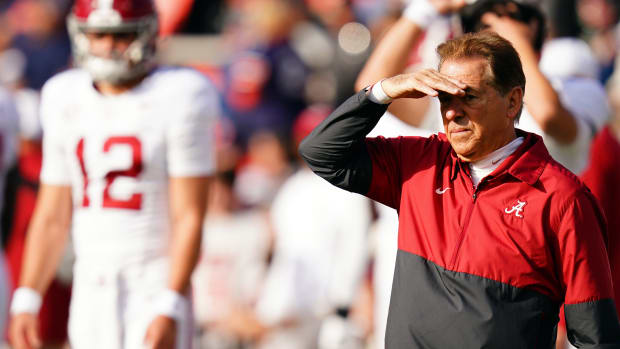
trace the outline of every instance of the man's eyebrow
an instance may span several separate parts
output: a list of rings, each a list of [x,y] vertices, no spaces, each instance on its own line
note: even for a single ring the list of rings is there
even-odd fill
[[[479,93],[479,90],[475,89],[470,86],[467,86],[464,90],[466,94],[473,93]]]

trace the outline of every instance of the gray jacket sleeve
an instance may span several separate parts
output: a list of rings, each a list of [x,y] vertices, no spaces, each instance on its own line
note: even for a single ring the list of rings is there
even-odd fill
[[[389,106],[372,102],[367,95],[367,88],[349,98],[332,113],[303,140],[299,148],[299,153],[314,173],[340,188],[357,193],[364,194],[368,191],[371,182],[372,170],[372,163],[364,141],[366,136],[376,125],[380,118]]]

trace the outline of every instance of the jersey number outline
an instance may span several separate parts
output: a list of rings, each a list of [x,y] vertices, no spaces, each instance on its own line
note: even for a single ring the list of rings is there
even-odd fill
[[[105,142],[103,148],[103,153],[108,153],[113,146],[120,145],[129,146],[132,151],[132,164],[130,168],[123,170],[114,170],[110,171],[105,175],[106,185],[103,191],[103,197],[102,204],[103,208],[113,208],[135,210],[140,210],[142,206],[142,193],[135,193],[127,200],[113,198],[110,194],[110,188],[115,179],[119,177],[124,177],[137,178],[142,171],[143,167],[142,160],[142,148],[140,140],[134,136],[111,136]],[[84,138],[81,138],[77,145],[76,152],[83,178],[83,190],[82,207],[90,207],[90,199],[87,192],[87,188],[89,183],[88,174],[85,164],[84,157]]]

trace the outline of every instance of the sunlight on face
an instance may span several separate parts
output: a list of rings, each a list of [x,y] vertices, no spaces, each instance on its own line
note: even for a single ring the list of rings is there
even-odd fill
[[[481,57],[446,60],[439,69],[441,73],[459,80],[467,85],[465,96],[456,96],[441,92],[439,96],[442,118],[446,135],[457,155],[464,161],[476,161],[511,141],[514,137],[514,129],[513,120],[515,116],[510,102],[510,94],[503,96],[489,83],[492,79],[492,73],[486,60]]]

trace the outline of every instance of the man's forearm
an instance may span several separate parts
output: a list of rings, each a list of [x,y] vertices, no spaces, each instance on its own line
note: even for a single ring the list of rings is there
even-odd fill
[[[153,305],[155,313],[159,315],[152,324],[153,328],[151,335],[157,338],[158,328],[163,323],[170,323],[162,317],[179,321],[188,315],[191,304],[187,296],[193,270],[197,262],[201,248],[202,227],[206,206],[208,188],[210,181],[209,177],[171,177],[169,181],[169,200],[170,214],[172,218],[170,248],[168,252],[169,264],[167,288],[161,290]]]
[[[544,75],[539,67],[538,55],[531,43],[531,39],[527,35],[528,30],[526,24],[521,23],[507,17],[501,17],[488,13],[484,17],[483,21],[500,35],[510,41],[518,53],[520,57],[527,82],[524,97],[524,103],[527,107],[528,111],[543,132],[554,138],[557,142],[566,144],[574,141],[577,135],[577,123],[574,116],[562,105],[560,98],[548,79]]]
[[[192,272],[197,262],[201,248],[202,228],[206,207],[206,203],[210,181],[209,177],[171,177],[170,182],[170,206],[172,221],[172,227],[171,246],[169,251],[170,265],[168,288],[173,291],[181,294],[185,293],[190,282]]]
[[[19,286],[30,288],[43,295],[52,281],[65,249],[68,235],[68,226],[62,226],[40,222],[32,222],[34,223],[29,230],[24,251],[24,255]]]
[[[343,189],[360,193],[365,193],[369,186],[372,167],[371,160],[365,147],[364,140],[366,136],[375,126],[387,108],[387,104],[377,104],[369,100],[366,91],[361,91],[342,104],[307,137],[300,145],[299,152],[302,157],[314,172],[331,183]]]
[[[541,129],[559,142],[567,144],[573,142],[577,135],[577,124],[573,116],[562,104],[558,94],[549,81],[540,70],[537,57],[531,46],[526,43],[515,43],[514,45],[522,60],[523,64],[523,68],[527,81],[524,102],[527,107],[529,112]]]
[[[186,216],[175,223],[170,254],[170,270],[168,288],[180,294],[185,294],[190,282],[192,272],[197,262],[200,253],[202,233],[202,221],[201,217],[196,217]]]
[[[54,276],[65,249],[69,233],[69,229],[72,212],[70,193],[70,188],[42,185],[38,195],[36,207],[27,233],[19,284],[19,286],[33,289],[42,295],[49,285]]]

